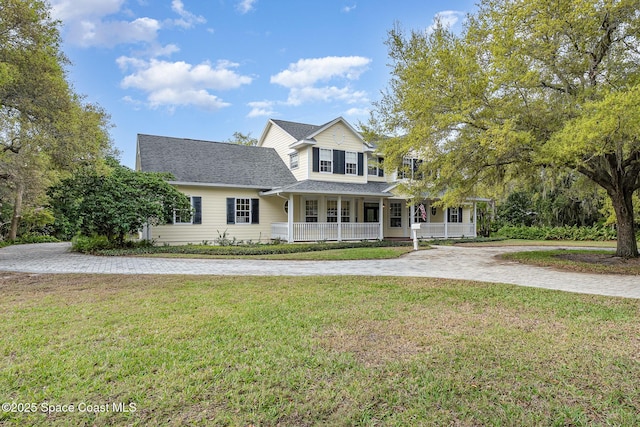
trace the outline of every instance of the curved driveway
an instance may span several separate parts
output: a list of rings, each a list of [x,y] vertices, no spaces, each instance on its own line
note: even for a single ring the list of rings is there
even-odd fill
[[[557,271],[553,269],[525,265],[496,259],[496,255],[506,252],[541,249],[533,247],[480,247],[438,246],[431,250],[413,252],[397,259],[352,261],[301,261],[153,258],[127,257],[99,257],[69,252],[69,243],[15,245],[0,249],[0,271],[40,273],[156,274],[227,275],[359,275],[431,277],[483,281],[537,287],[583,293],[636,298],[640,298],[640,276],[612,275],[600,275]]]

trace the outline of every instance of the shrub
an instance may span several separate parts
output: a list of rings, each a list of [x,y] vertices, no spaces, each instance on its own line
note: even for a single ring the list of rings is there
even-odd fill
[[[44,235],[36,233],[27,233],[14,240],[4,240],[0,241],[0,248],[16,244],[46,243],[59,242],[59,240],[53,236],[48,235]]]
[[[111,249],[113,247],[106,236],[101,236],[97,235],[89,237],[81,235],[76,235],[72,240],[72,250],[78,252],[85,253],[89,253],[93,254],[101,250]]]
[[[574,226],[553,227],[543,226],[504,226],[497,230],[495,234],[500,237],[511,239],[536,240],[551,240],[598,241],[615,240],[617,236],[615,229],[605,226],[582,227]]]
[[[353,248],[372,247],[409,246],[413,244],[411,241],[381,241],[377,240],[360,242],[356,241],[340,242],[326,243],[328,242],[318,243],[282,244],[250,244],[241,244],[222,246],[200,246],[196,245],[172,246],[137,247],[133,249],[107,249],[99,251],[99,255],[140,255],[154,253],[174,253],[191,254],[214,255],[260,255],[293,253]]]
[[[24,244],[35,243],[44,243],[59,242],[59,240],[53,236],[36,233],[25,233],[18,238],[14,243],[20,243]]]

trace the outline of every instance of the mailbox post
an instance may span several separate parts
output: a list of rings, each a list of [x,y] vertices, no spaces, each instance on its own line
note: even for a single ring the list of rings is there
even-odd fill
[[[412,224],[411,225],[412,235],[414,247],[414,251],[418,251],[418,242],[417,231],[421,229],[421,224],[419,223],[414,223]]]

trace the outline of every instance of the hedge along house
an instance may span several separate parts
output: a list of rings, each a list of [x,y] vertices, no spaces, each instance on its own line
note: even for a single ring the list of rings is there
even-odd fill
[[[330,240],[363,240],[411,237],[411,223],[421,223],[419,237],[429,238],[475,236],[475,201],[459,207],[446,209],[432,207],[433,200],[428,199],[409,207],[406,198],[393,192],[399,181],[412,178],[396,172],[386,173],[374,147],[366,142],[350,124],[341,117],[320,126],[277,120],[269,120],[256,147],[214,142],[146,135],[138,135],[136,170],[171,173],[175,178],[171,183],[191,197],[193,214],[176,212],[173,223],[146,229],[144,238],[171,244],[214,242],[222,236],[238,240],[265,241],[279,239],[288,242]]]

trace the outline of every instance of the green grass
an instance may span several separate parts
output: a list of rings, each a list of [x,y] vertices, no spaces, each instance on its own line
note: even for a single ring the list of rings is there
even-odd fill
[[[551,267],[578,272],[610,274],[640,275],[640,260],[636,259],[626,259],[615,257],[613,252],[609,250],[562,250],[527,251],[503,254],[501,258],[528,264],[536,265],[546,267]]]
[[[581,295],[531,288],[435,279],[351,277],[226,277],[49,275],[3,274],[0,280],[0,395],[6,403],[90,404],[135,403],[135,413],[0,413],[0,425],[145,425],[605,425],[640,425],[640,339],[640,300]]]

